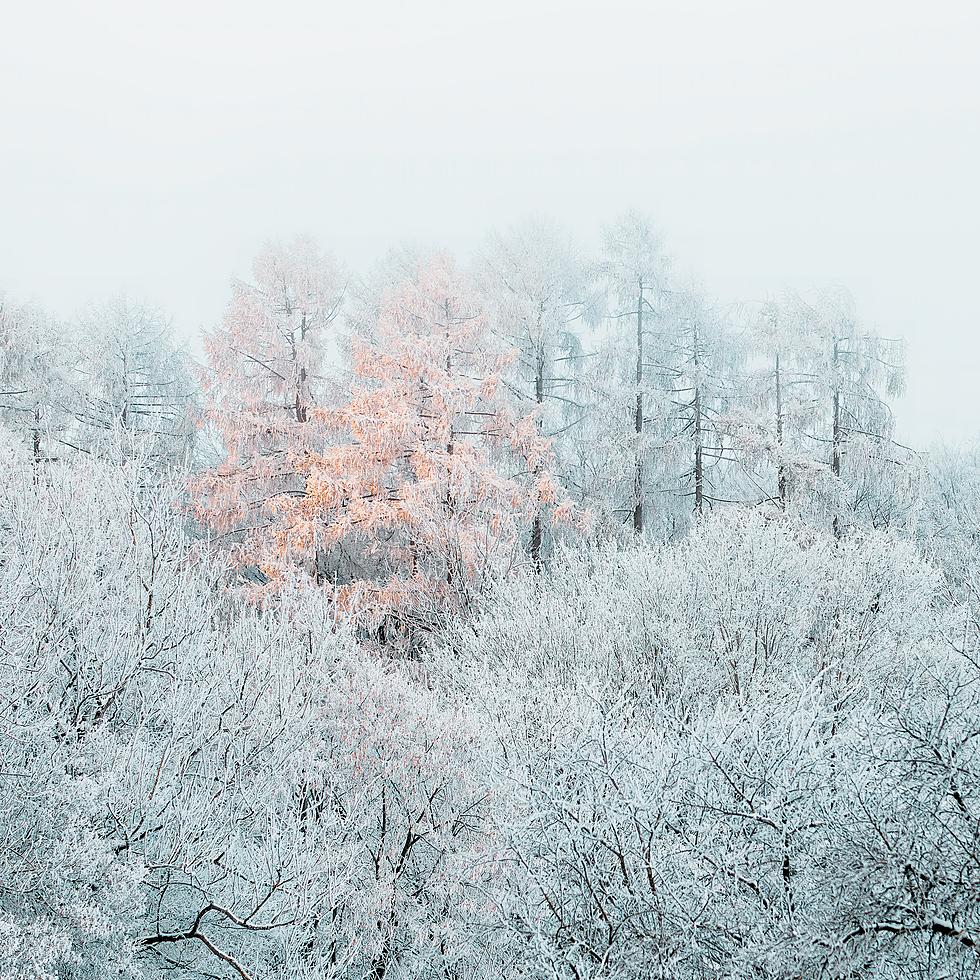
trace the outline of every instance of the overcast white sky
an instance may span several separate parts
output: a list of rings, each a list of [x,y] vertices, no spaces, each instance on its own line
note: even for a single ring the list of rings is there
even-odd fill
[[[357,270],[403,239],[469,250],[491,229],[532,213],[552,213],[589,242],[602,223],[627,206],[647,210],[661,223],[679,264],[724,301],[759,298],[786,285],[838,282],[851,286],[869,323],[909,340],[911,377],[899,421],[905,437],[921,445],[939,433],[952,440],[980,432],[980,64],[980,4],[964,2],[783,2],[432,0],[404,2],[136,2],[5,0],[0,18],[0,288],[21,299],[35,298],[60,315],[121,288],[166,307],[186,337],[220,318],[232,274],[246,274],[252,254],[266,237],[309,231]]]

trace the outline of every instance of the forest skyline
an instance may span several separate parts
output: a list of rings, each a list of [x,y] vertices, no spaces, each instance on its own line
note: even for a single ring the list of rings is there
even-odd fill
[[[980,368],[980,4],[675,0],[424,0],[342,4],[320,0],[54,0],[4,6],[0,43],[0,980],[978,980],[980,965]]]
[[[62,6],[61,30],[48,32],[41,7],[12,10],[1,43],[0,76],[4,130],[16,134],[0,162],[6,230],[0,237],[0,289],[22,300],[36,299],[63,318],[120,290],[167,311],[188,341],[221,322],[230,278],[245,276],[263,241],[307,232],[361,273],[402,240],[453,251],[464,261],[494,228],[503,230],[528,215],[552,214],[592,249],[604,220],[637,206],[658,221],[680,270],[722,303],[760,301],[786,287],[846,285],[871,327],[909,342],[909,390],[897,406],[900,432],[919,449],[941,436],[956,443],[977,434],[970,387],[977,370],[977,300],[969,284],[980,257],[973,231],[980,217],[977,66],[971,52],[980,14],[965,2],[942,3],[931,11],[831,4],[799,18],[773,4],[668,6],[614,3],[600,19],[584,4],[496,4],[492,10],[456,9],[433,0],[409,13],[390,5],[376,18],[352,9],[211,5],[203,12],[180,5],[131,11],[116,2]],[[619,52],[635,36],[639,51]]]

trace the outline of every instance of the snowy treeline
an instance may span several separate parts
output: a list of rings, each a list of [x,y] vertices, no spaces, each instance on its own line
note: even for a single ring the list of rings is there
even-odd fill
[[[0,480],[0,977],[474,978],[965,977],[980,973],[980,564],[980,456],[962,451],[915,456],[894,443],[888,401],[902,380],[898,346],[864,329],[843,295],[790,296],[724,313],[672,281],[657,234],[634,217],[611,228],[603,257],[584,257],[559,229],[539,223],[495,238],[467,270],[444,255],[398,253],[359,281],[305,240],[265,249],[196,368],[177,350],[161,313],[118,299],[66,327],[8,299],[0,310],[0,418],[7,462]]]
[[[465,267],[444,252],[395,251],[368,276],[355,279],[308,238],[267,246],[256,258],[251,279],[234,282],[225,317],[207,336],[205,362],[193,371],[178,354],[163,315],[121,299],[83,315],[70,331],[27,308],[4,306],[0,410],[37,464],[75,452],[149,455],[165,466],[192,456],[194,517],[233,559],[259,598],[311,580],[341,609],[374,620],[382,640],[398,632],[413,641],[480,594],[489,579],[529,564],[539,569],[557,544],[641,536],[675,541],[712,508],[765,505],[843,534],[850,526],[904,527],[919,491],[920,460],[894,440],[890,399],[903,388],[903,347],[864,326],[845,290],[824,290],[724,308],[677,280],[655,227],[638,215],[627,215],[606,229],[602,251],[587,255],[560,226],[537,220],[494,236]],[[192,454],[190,420],[203,435]]]

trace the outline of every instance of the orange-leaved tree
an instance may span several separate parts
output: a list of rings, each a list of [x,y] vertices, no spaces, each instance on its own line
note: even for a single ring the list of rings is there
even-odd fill
[[[325,446],[326,427],[315,416],[315,409],[328,399],[323,371],[330,329],[340,307],[345,287],[338,266],[309,239],[300,237],[286,244],[268,244],[254,260],[252,283],[236,281],[222,325],[206,339],[207,368],[202,377],[204,408],[202,422],[213,430],[221,443],[222,461],[191,484],[195,510],[205,526],[234,543],[233,553],[243,565],[260,566],[277,562],[275,532],[306,489],[305,457]]]
[[[352,561],[327,584],[340,606],[383,622],[425,626],[436,612],[465,604],[490,571],[505,569],[524,559],[519,537],[531,516],[543,513],[556,520],[570,517],[572,508],[550,474],[550,442],[541,436],[534,415],[517,413],[500,377],[515,355],[496,339],[468,284],[447,256],[439,254],[415,261],[401,282],[385,290],[375,322],[352,341],[353,381],[350,402],[339,408],[316,409],[313,416],[337,435],[334,445],[305,457],[306,494],[295,499],[276,539],[279,563],[264,570],[287,577],[319,550],[343,548]]]

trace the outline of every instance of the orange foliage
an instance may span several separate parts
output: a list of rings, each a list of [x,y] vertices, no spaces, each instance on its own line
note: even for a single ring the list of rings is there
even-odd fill
[[[237,288],[223,329],[210,340],[209,357],[219,374],[209,389],[211,419],[229,447],[226,463],[195,484],[199,513],[219,531],[256,522],[237,545],[239,561],[259,567],[268,581],[262,592],[278,590],[300,577],[314,576],[343,609],[369,616],[424,620],[428,612],[467,601],[489,572],[507,569],[524,558],[520,539],[535,515],[546,511],[568,521],[572,508],[549,471],[553,454],[533,412],[518,412],[501,375],[517,354],[500,343],[467,285],[447,256],[437,255],[417,264],[404,280],[384,293],[377,318],[351,342],[352,387],[348,401],[336,408],[317,400],[309,379],[318,372],[314,347],[271,350],[283,334],[281,316],[269,308],[270,289]],[[288,398],[309,400],[302,418]]]
[[[501,382],[501,371],[515,356],[494,337],[488,322],[448,257],[439,255],[419,264],[409,279],[386,292],[372,338],[357,338],[353,351],[355,383],[350,403],[337,410],[321,410],[316,414],[343,440],[306,460],[307,494],[295,507],[296,519],[283,543],[287,551],[299,535],[312,534],[321,545],[357,545],[358,553],[368,556],[369,576],[337,588],[338,600],[362,611],[418,616],[447,602],[464,601],[489,571],[509,567],[521,558],[520,535],[536,509],[557,501],[561,494],[545,470],[537,475],[538,486],[548,483],[548,494],[537,492],[529,475],[551,461],[549,442],[540,435],[533,415],[516,414]]]

